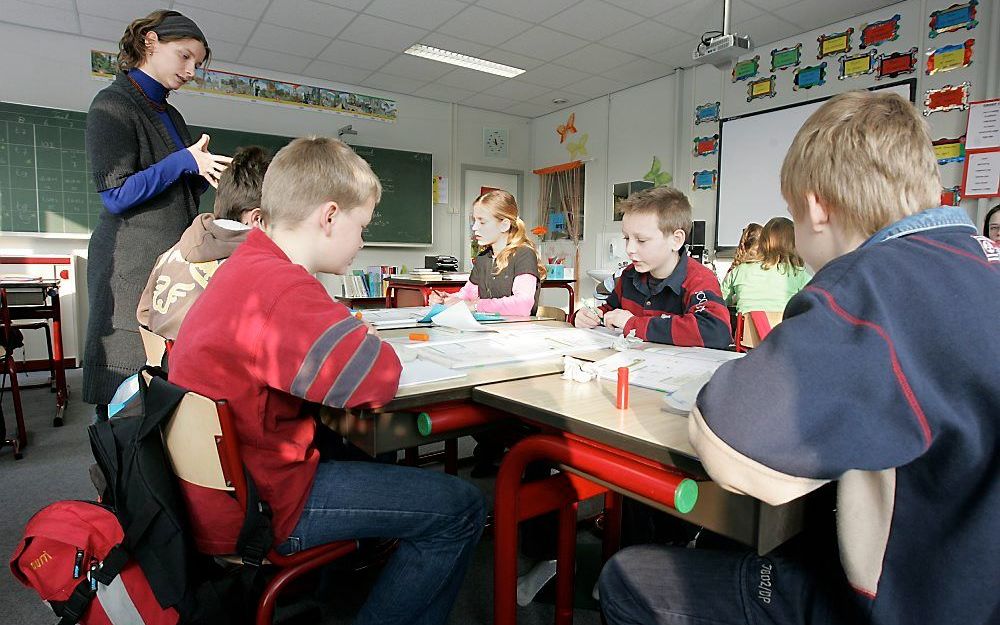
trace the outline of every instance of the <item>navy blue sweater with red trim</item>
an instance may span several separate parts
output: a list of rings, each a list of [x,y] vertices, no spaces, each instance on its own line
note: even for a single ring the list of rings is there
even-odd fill
[[[693,346],[724,349],[730,345],[732,340],[729,312],[722,297],[719,281],[711,270],[682,253],[679,263],[670,276],[661,281],[652,280],[648,272],[638,272],[632,264],[626,267],[616,281],[614,289],[600,309],[604,312],[616,309],[625,309],[634,315],[622,329],[627,336],[634,328],[637,339],[681,346]]]

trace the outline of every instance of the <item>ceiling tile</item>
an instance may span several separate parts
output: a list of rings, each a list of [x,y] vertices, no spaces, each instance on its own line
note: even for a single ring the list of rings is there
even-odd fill
[[[267,23],[260,23],[255,32],[250,42],[256,47],[306,57],[314,57],[318,54],[331,42],[331,38],[290,29]]]
[[[387,62],[396,56],[396,53],[390,51],[336,39],[319,55],[319,59],[348,66],[372,70],[377,70]]]
[[[766,13],[749,20],[734,25],[733,30],[738,33],[751,36],[752,45],[756,47],[770,44],[777,41],[801,34],[802,28],[799,26],[778,18],[768,13]]]
[[[462,101],[462,104],[469,106],[502,112],[514,105],[516,101],[501,97],[484,94],[477,94]]]
[[[80,20],[81,34],[85,36],[91,37],[117,43],[121,38],[127,25],[116,19],[110,19],[83,14],[80,14]],[[215,46],[212,44],[213,54]]]
[[[629,62],[637,60],[637,56],[596,44],[591,44],[556,60],[557,64],[587,72],[602,73]]]
[[[637,14],[629,12],[601,0],[585,0],[543,22],[547,27],[592,41],[598,41],[605,37],[641,22],[644,18]]]
[[[439,32],[495,46],[526,30],[531,27],[531,23],[475,6],[470,6],[451,19],[439,28]]]
[[[376,72],[363,81],[362,85],[393,92],[402,93],[412,93],[422,87],[427,82],[403,77],[393,76]]]
[[[520,101],[528,100],[538,96],[548,91],[548,87],[543,87],[520,81],[516,79],[511,79],[486,90],[483,93],[490,95],[498,96]]]
[[[79,26],[77,20],[77,13],[73,11],[65,11],[52,8],[41,9],[38,5],[18,0],[4,0],[2,19],[8,22],[29,26],[49,29],[72,33],[79,33]],[[126,24],[121,24],[118,39],[124,32]]]
[[[654,53],[662,51],[674,45],[679,38],[687,39],[691,36],[652,20],[648,20],[605,38],[600,41],[603,45],[626,51],[641,56],[648,56]]]
[[[679,67],[690,67],[695,64],[692,58],[692,53],[698,41],[697,39],[690,39],[674,46],[665,51],[650,56],[650,58],[663,64],[672,69]]]
[[[413,92],[414,95],[431,99],[449,102],[459,102],[464,99],[476,94],[472,91],[440,84],[435,82],[428,84]]]
[[[426,82],[436,80],[451,71],[455,66],[441,62],[400,54],[378,70],[383,73],[415,79]]]
[[[579,81],[589,76],[589,74],[573,69],[551,64],[547,64],[529,71],[519,76],[519,79],[534,84],[551,88],[560,88],[570,83]]]
[[[578,94],[589,98],[593,98],[597,97],[621,90],[629,86],[625,83],[600,76],[592,76],[569,84],[563,87],[570,92]]]
[[[365,13],[399,22],[433,30],[451,18],[468,5],[452,0],[421,0],[417,2],[413,0],[374,0],[364,9]]]
[[[543,21],[578,2],[578,0],[479,0],[478,5],[505,14],[516,17],[526,18],[536,23]]]
[[[77,12],[75,0],[31,0],[30,4],[35,4],[41,6],[71,12]]]
[[[147,15],[155,10],[163,8],[164,2],[157,0],[130,0],[127,5],[120,0],[77,0],[77,7],[80,13],[98,16],[122,16],[122,32],[132,19]],[[4,0],[4,6],[5,14],[9,5],[24,4],[16,0]],[[128,9],[122,11],[126,5]]]
[[[238,60],[240,64],[252,67],[296,74],[301,74],[310,61],[310,59],[247,46],[243,51]]]
[[[535,98],[531,98],[528,102],[545,107],[558,108],[570,106],[574,105],[586,100],[586,97],[571,93],[562,89],[556,89]],[[568,101],[560,104],[555,104],[551,101],[555,99],[563,99]]]
[[[218,61],[236,63],[244,46],[240,44],[231,43],[219,40],[215,41],[210,44],[212,54],[209,66],[211,68],[213,62]]]
[[[498,48],[493,48],[482,54],[481,58],[515,67],[520,69],[529,70],[545,64],[545,60],[536,59]]]
[[[317,0],[321,3],[338,7],[345,8],[355,11],[360,11],[366,7],[369,4],[370,0]]]
[[[833,3],[825,3],[818,0],[803,0],[781,9],[778,13],[782,19],[793,23],[805,31],[821,28],[849,18],[859,13],[859,11],[852,10],[841,2]],[[880,7],[870,6],[866,10],[875,10]],[[880,1],[879,5],[886,4]]]
[[[723,7],[721,2],[691,2],[670,10],[654,18],[659,22],[693,36],[699,36],[708,31],[720,31],[722,27],[723,13]],[[745,0],[732,0],[732,10],[731,23],[745,21],[763,13],[760,9],[750,4]]]
[[[363,80],[369,76],[372,72],[368,70],[350,67],[324,61],[316,60],[309,64],[304,71],[304,76],[319,78],[333,82],[357,85],[361,84]]]
[[[256,20],[260,19],[265,9],[268,7],[270,0],[211,0],[211,10],[229,15]],[[182,9],[175,9],[183,11]]]
[[[450,86],[457,87],[473,91],[478,92],[493,86],[505,80],[503,77],[473,70],[464,68],[456,68],[451,72],[440,78],[435,82]]]
[[[332,37],[337,36],[342,30],[357,14],[351,11],[308,0],[274,0],[263,17],[264,21],[277,25]]]
[[[206,10],[202,8],[188,5],[178,4],[176,9],[196,22],[205,35],[211,47],[214,40],[220,40],[241,45],[245,44],[253,32],[258,22],[253,20],[245,19]]]
[[[757,7],[766,11],[772,11],[790,5],[800,0],[747,0],[752,4]]]
[[[536,26],[501,45],[500,47],[507,50],[524,54],[528,56],[550,61],[565,55],[588,44],[586,40],[560,33],[544,27]]]
[[[647,59],[640,59],[615,68],[611,71],[604,73],[605,77],[625,82],[633,85],[643,83],[672,73],[675,66]]]
[[[661,14],[665,11],[690,1],[691,0],[605,0],[608,2],[619,7],[639,14],[646,17],[652,17]]]
[[[531,118],[543,115],[547,112],[546,108],[542,106],[528,103],[519,103],[505,110],[506,113],[519,116]]]
[[[339,38],[357,43],[363,44],[400,52],[408,48],[427,34],[426,30],[398,23],[367,15],[360,15],[340,33]]]
[[[420,43],[434,47],[473,56],[482,56],[483,53],[490,49],[490,46],[482,43],[467,41],[460,38],[435,32],[433,32],[421,39]]]

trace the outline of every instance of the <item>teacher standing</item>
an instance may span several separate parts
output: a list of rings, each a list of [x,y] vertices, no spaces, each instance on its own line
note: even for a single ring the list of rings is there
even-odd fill
[[[214,186],[230,159],[209,153],[207,134],[194,143],[183,118],[166,100],[170,92],[186,84],[211,54],[206,38],[194,22],[176,11],[160,10],[130,23],[120,42],[117,78],[94,98],[87,116],[86,149],[96,186],[105,207],[90,239],[88,260],[89,316],[84,357],[83,400],[98,405],[98,416],[106,415],[107,405],[119,384],[145,364],[145,355],[136,324],[135,310],[156,258],[175,243],[197,214],[200,196],[210,183]]]

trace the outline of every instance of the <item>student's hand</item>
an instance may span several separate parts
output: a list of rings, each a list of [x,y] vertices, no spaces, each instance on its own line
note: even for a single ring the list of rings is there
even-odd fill
[[[454,294],[450,294],[445,297],[442,303],[447,306],[450,306],[456,303],[463,301],[461,298]]]
[[[623,330],[628,321],[634,316],[631,312],[621,309],[615,309],[604,314],[603,319],[604,325],[609,328]]]
[[[578,328],[593,328],[601,324],[600,312],[601,311],[589,308],[582,308],[577,313],[574,319],[574,326]]]
[[[198,142],[186,149],[194,156],[198,166],[198,173],[208,181],[213,188],[218,188],[218,182],[219,178],[231,162],[232,158],[225,156],[212,154],[208,149],[208,145],[210,138],[208,134],[202,134]]]
[[[447,294],[440,291],[432,290],[428,297],[428,303],[432,305],[443,304],[447,298]]]

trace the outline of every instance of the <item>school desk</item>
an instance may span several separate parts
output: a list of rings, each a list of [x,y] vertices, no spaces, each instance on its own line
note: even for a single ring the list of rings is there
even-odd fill
[[[403,278],[390,278],[386,290],[385,306],[389,308],[394,307],[427,306],[429,302],[429,297],[432,290],[454,293],[461,289],[466,281],[446,280],[429,281]],[[575,304],[575,281],[571,279],[544,279],[541,284],[541,289],[552,288],[566,289],[568,295],[569,315],[573,315]]]
[[[520,484],[524,468],[529,462],[547,461],[591,483],[608,487],[619,495],[606,495],[610,533],[616,534],[620,524],[620,493],[645,502],[673,515],[739,541],[766,553],[797,534],[802,529],[804,505],[801,499],[776,508],[758,500],[726,491],[709,479],[688,439],[687,417],[661,411],[662,393],[631,386],[629,409],[615,409],[616,383],[608,381],[581,383],[564,380],[557,374],[478,387],[473,392],[474,402],[510,413],[541,427],[544,433],[523,439],[504,457],[495,487],[495,623],[506,625],[516,622],[517,522],[527,516],[518,507],[535,506],[523,490],[540,490],[536,484]],[[557,580],[556,623],[572,622],[572,581],[575,523],[560,523],[559,545],[561,581]],[[698,480],[697,504],[685,515],[673,508],[674,487],[679,471]],[[563,500],[559,518],[575,519],[575,502]],[[564,483],[564,487],[575,487],[582,497],[594,496],[584,483]],[[616,548],[617,535],[605,543],[605,557],[612,555]],[[543,508],[527,514],[549,511]]]
[[[53,425],[61,427],[68,396],[68,391],[65,374],[65,366],[63,357],[62,324],[59,291],[60,280],[56,279],[34,279],[32,280],[0,280],[0,286],[7,291],[12,302],[9,306],[11,321],[51,319],[52,343],[51,365],[53,373],[56,395],[56,413],[53,419]],[[17,304],[20,295],[30,303]]]

